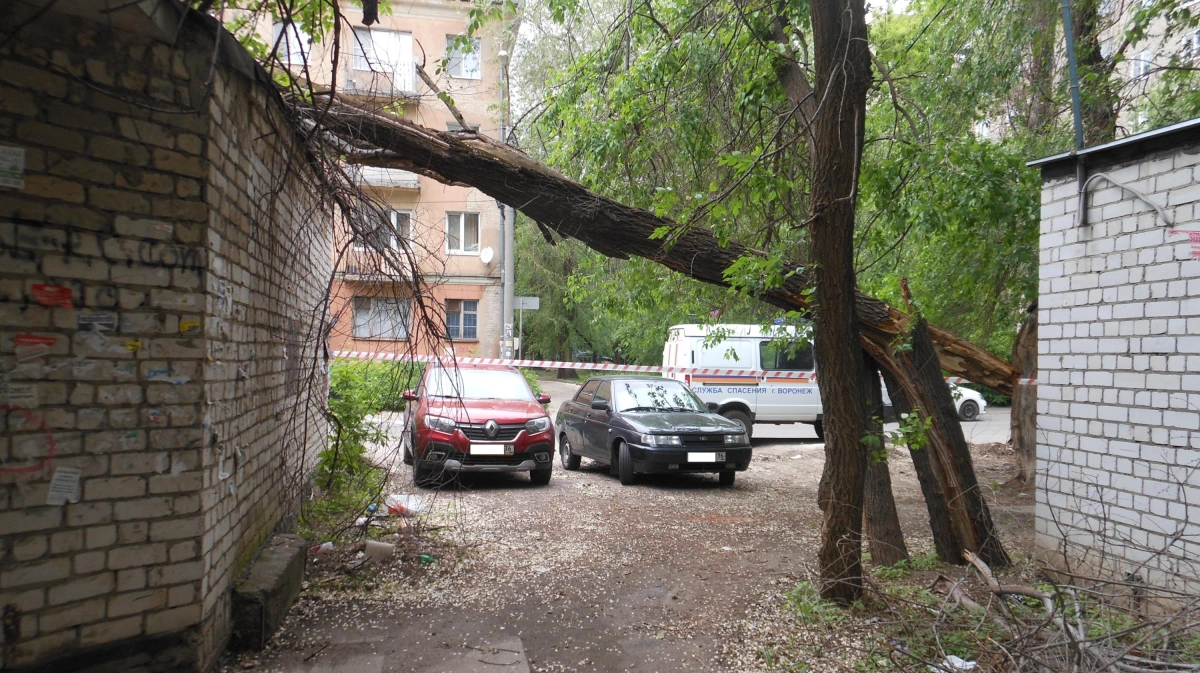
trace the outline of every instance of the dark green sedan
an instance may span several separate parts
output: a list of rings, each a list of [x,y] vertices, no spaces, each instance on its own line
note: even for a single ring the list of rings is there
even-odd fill
[[[746,470],[752,457],[752,450],[743,426],[711,412],[693,392],[680,382],[672,379],[629,376],[601,376],[589,379],[572,399],[562,404],[556,422],[559,456],[564,470],[577,470],[583,456],[607,464],[624,485],[636,483],[638,474],[687,473],[717,473],[721,484],[727,486],[734,484],[736,472]]]

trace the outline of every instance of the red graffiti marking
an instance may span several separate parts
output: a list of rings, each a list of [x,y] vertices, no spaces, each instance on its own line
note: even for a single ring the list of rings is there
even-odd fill
[[[47,453],[41,460],[24,465],[15,467],[0,466],[0,474],[23,474],[36,473],[44,468],[49,469],[52,465],[56,455],[56,446],[53,434],[48,429],[43,419],[35,414],[32,410],[26,408],[0,404],[0,410],[13,410],[21,413],[29,425],[36,427],[44,432],[47,442]]]

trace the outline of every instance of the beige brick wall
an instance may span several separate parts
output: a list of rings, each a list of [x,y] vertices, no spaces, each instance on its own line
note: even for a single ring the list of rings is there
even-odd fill
[[[17,627],[0,634],[1,670],[132,638],[189,631],[200,636],[180,641],[195,668],[208,667],[228,636],[229,589],[269,533],[285,522],[304,483],[303,457],[312,456],[326,435],[318,410],[326,390],[319,354],[331,260],[329,215],[314,200],[310,174],[277,98],[249,68],[233,68],[223,53],[212,70],[211,26],[189,18],[172,47],[158,36],[122,32],[52,11],[0,47],[0,145],[25,149],[24,189],[0,188],[0,404],[5,405],[0,450],[0,607]],[[46,504],[54,468],[78,468],[83,473],[76,503]],[[113,329],[80,329],[92,320]]]

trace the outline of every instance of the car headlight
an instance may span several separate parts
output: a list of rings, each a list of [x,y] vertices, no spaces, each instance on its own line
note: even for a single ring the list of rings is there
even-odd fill
[[[425,424],[430,429],[445,433],[453,433],[456,427],[456,423],[451,419],[438,416],[428,415],[425,419]]]
[[[538,433],[546,431],[550,426],[550,421],[549,417],[542,417],[527,421],[524,426],[529,433]]]
[[[738,434],[729,434],[725,435],[725,445],[741,445],[746,443],[746,436],[743,432]]]
[[[642,443],[651,446],[682,446],[682,442],[680,437],[676,435],[664,435],[642,434],[640,437]]]

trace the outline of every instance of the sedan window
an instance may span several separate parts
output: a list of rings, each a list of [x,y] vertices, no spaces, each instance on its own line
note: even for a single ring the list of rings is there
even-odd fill
[[[593,379],[585,384],[574,399],[585,406],[590,404],[599,385],[600,381],[596,379]]]
[[[673,380],[649,380],[616,381],[615,410],[620,411],[632,411],[636,410],[653,411],[668,411],[672,410],[706,412],[707,408],[687,387]]]

